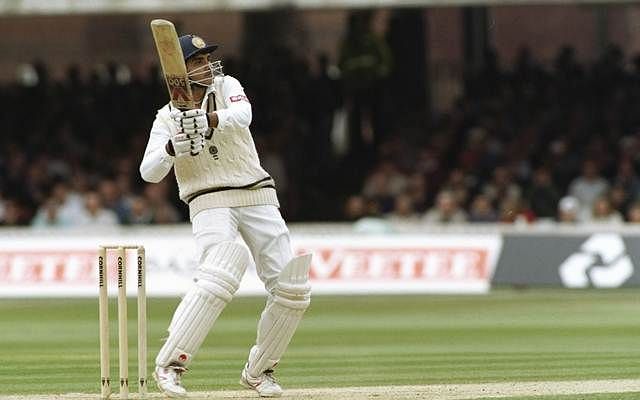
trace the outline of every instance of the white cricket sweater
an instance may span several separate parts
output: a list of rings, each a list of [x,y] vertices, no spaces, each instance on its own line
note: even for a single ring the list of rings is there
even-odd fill
[[[167,104],[158,111],[150,133],[149,139],[140,168],[141,177],[146,181],[155,183],[161,181],[173,167],[179,189],[179,198],[189,205],[191,220],[200,211],[211,208],[226,207],[237,207],[257,205],[272,205],[279,206],[274,181],[261,166],[249,128],[252,116],[251,106],[239,81],[231,76],[218,76],[207,90],[201,106],[202,110],[215,109],[219,120],[218,126],[206,137],[204,150],[196,156],[173,157],[165,151],[165,144],[177,133],[177,128],[170,117],[171,105]],[[208,102],[210,98],[215,98],[215,108],[209,107]]]

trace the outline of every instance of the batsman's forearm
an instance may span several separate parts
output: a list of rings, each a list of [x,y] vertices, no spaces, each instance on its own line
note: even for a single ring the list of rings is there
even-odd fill
[[[173,166],[175,158],[167,153],[164,148],[162,148],[150,153],[145,154],[140,166],[140,174],[144,181],[152,183],[156,183],[161,181],[166,176]]]
[[[174,163],[174,158],[169,152],[167,148],[168,134],[160,130],[154,130],[151,134],[145,152],[143,159],[140,165],[140,172],[142,179],[148,182],[156,183],[162,180],[168,173],[171,169]]]
[[[241,101],[236,103],[231,103],[228,108],[221,109],[216,111],[217,123],[217,127],[223,129],[229,127],[236,129],[248,128],[250,126],[252,118],[252,112],[250,103],[245,101]]]
[[[169,121],[159,113],[153,124],[143,158],[139,168],[141,176],[146,182],[156,183],[162,180],[168,173],[171,169],[174,163],[174,157],[168,151],[166,146],[171,137],[171,131],[169,125]]]

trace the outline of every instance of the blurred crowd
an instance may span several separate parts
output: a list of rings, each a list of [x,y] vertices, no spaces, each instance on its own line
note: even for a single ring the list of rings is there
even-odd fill
[[[106,66],[101,66],[86,74],[75,66],[69,67],[65,80],[52,81],[45,65],[39,62],[21,67],[16,83],[0,87],[0,97],[2,134],[0,138],[0,222],[4,225],[62,226],[105,226],[121,224],[160,223],[174,223],[184,220],[184,211],[175,203],[170,182],[157,185],[143,185],[137,172],[151,122],[164,94],[157,70],[151,70],[145,78],[132,77],[128,70],[114,63]]]
[[[465,92],[450,112],[435,118],[426,135],[419,135],[415,142],[394,137],[378,146],[378,160],[370,170],[359,193],[353,194],[345,203],[344,214],[350,220],[383,216],[389,219],[430,223],[496,222],[503,223],[542,223],[556,221],[564,223],[605,223],[640,222],[640,113],[640,57],[628,61],[617,47],[611,47],[592,65],[579,65],[572,47],[561,48],[551,67],[544,67],[534,59],[526,48],[521,49],[516,64],[509,68],[501,67],[497,56],[491,51],[486,56],[489,62],[483,70],[467,76]]]
[[[336,61],[321,53],[311,60],[300,54],[284,26],[299,27],[281,22],[292,15],[277,15],[267,24],[264,15],[247,15],[241,58],[224,60],[225,71],[241,80],[253,105],[252,131],[264,166],[276,179],[283,213],[289,221],[364,220],[411,221],[428,224],[477,222],[492,223],[588,222],[599,223],[640,222],[640,113],[640,57],[630,60],[614,46],[589,66],[579,63],[572,47],[561,47],[552,65],[542,65],[523,47],[514,65],[503,65],[493,51],[487,52],[483,69],[465,73],[464,92],[453,108],[439,115],[430,114],[424,47],[415,37],[424,37],[420,12],[400,10],[391,14],[385,36],[376,34],[371,27],[372,12],[362,11],[352,13]],[[22,67],[14,84],[0,86],[0,125],[0,225],[93,226],[178,223],[188,220],[187,207],[179,201],[174,180],[170,178],[159,184],[147,184],[139,178],[138,168],[156,110],[168,99],[157,66],[138,74],[118,63],[98,66],[89,71],[71,65],[64,80],[51,80],[45,64],[36,62]],[[407,43],[414,43],[416,48],[407,52]]]

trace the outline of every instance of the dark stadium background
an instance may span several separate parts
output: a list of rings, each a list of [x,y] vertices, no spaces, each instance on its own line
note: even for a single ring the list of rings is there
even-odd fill
[[[7,226],[35,225],[40,226],[86,224],[83,214],[114,213],[118,224],[162,224],[186,221],[187,214],[170,179],[159,185],[143,184],[137,172],[154,112],[167,101],[148,27],[149,19],[158,16],[174,19],[181,33],[194,32],[223,46],[218,53],[228,72],[243,81],[255,111],[252,128],[264,165],[276,179],[285,217],[290,221],[354,221],[366,217],[422,223],[474,222],[537,223],[562,219],[611,223],[640,221],[638,166],[640,81],[640,39],[634,21],[639,9],[634,5],[565,4],[551,5],[333,9],[205,10],[201,12],[37,15],[0,14],[0,110],[0,223]]]

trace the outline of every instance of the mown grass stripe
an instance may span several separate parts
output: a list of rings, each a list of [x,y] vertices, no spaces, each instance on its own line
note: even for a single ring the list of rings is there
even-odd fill
[[[632,378],[640,376],[639,320],[640,296],[636,291],[524,291],[499,290],[487,296],[428,296],[316,297],[278,370],[281,382],[288,387],[344,387],[357,385],[451,383],[614,378]],[[0,369],[0,393],[31,393],[98,392],[97,300],[0,300],[0,318],[3,322],[0,339],[4,349]],[[238,298],[231,303],[207,339],[185,378],[185,383],[194,389],[234,389],[248,350],[255,339],[255,326],[264,303],[263,298]],[[158,350],[177,299],[149,299],[149,366]],[[135,316],[130,314],[130,362],[132,374],[135,370]],[[112,376],[116,376],[117,328],[112,322]]]

